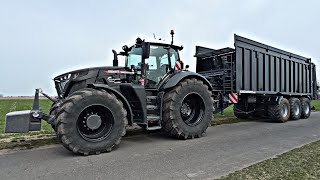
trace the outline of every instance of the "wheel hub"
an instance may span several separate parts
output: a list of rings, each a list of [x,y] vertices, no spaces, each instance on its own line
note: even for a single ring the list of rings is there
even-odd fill
[[[184,97],[181,104],[180,111],[181,117],[184,123],[189,126],[196,126],[203,120],[204,112],[205,108],[203,99],[202,98],[199,94],[195,93],[190,93]]]
[[[308,105],[307,103],[304,107],[304,113],[307,114],[309,113],[310,109],[309,103]]]
[[[107,107],[100,105],[91,105],[93,106],[89,106],[82,111],[79,115],[77,122],[77,129],[79,133],[85,140],[93,142],[98,142],[103,140],[107,137],[108,137],[113,128],[114,122],[114,118],[112,113]]]
[[[282,111],[282,116],[285,117],[288,115],[288,107],[285,105],[283,105],[281,109]]]
[[[91,130],[95,130],[99,128],[101,125],[102,121],[100,116],[96,114],[92,114],[94,115],[91,115],[87,118],[86,123],[87,127],[91,129]]]
[[[294,107],[294,112],[296,116],[299,115],[300,111],[299,105],[297,104],[295,104]]]
[[[190,115],[191,114],[191,110],[190,106],[186,103],[183,103],[182,107],[181,108],[181,113],[185,115]]]

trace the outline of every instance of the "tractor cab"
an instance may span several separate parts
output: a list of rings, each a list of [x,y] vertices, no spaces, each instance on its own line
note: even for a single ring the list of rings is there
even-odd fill
[[[182,45],[181,47],[173,45],[173,40],[170,45],[162,42],[146,42],[139,38],[136,39],[136,44],[130,47],[130,49],[127,45],[123,46],[123,50],[120,54],[125,56],[125,67],[136,73],[140,75],[140,83],[145,86],[146,89],[156,89],[159,85],[162,80],[168,75],[173,74],[177,70],[181,70],[182,63],[180,59],[178,51],[183,49]],[[179,67],[175,67],[177,62],[179,62]],[[171,31],[172,38],[174,33]]]

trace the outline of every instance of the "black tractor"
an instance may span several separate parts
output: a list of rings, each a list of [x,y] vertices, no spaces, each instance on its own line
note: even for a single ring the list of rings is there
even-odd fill
[[[37,88],[36,92],[33,110],[10,113],[6,115],[6,132],[24,132],[40,130],[42,119],[50,123],[56,132],[58,140],[69,150],[79,154],[88,155],[111,151],[113,147],[119,144],[122,136],[126,135],[126,126],[136,124],[147,130],[154,130],[161,129],[167,134],[180,139],[200,138],[208,127],[212,119],[214,110],[212,95],[212,87],[206,78],[183,67],[183,63],[180,59],[179,53],[183,48],[179,46],[173,45],[173,31],[171,31],[172,40],[170,44],[159,42],[147,42],[138,38],[133,46],[123,46],[122,52],[118,53],[113,50],[114,55],[113,66],[82,69],[60,75],[54,78],[55,85],[58,95],[54,100]],[[39,108],[39,93],[43,94],[54,102],[49,115],[44,114]],[[125,67],[118,66],[118,56],[125,56]]]

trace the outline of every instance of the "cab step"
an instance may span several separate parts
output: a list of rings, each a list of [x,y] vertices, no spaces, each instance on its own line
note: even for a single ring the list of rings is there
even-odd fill
[[[154,110],[158,109],[158,106],[154,105],[147,105],[147,110]]]
[[[160,116],[154,115],[148,115],[147,118],[147,125],[146,129],[149,130],[156,130],[161,129],[161,124],[160,120],[161,120]]]
[[[151,115],[147,116],[147,121],[160,121],[160,116],[156,116],[152,115],[150,116]]]
[[[161,126],[150,126],[152,127],[147,127],[147,130],[158,130],[162,128]]]

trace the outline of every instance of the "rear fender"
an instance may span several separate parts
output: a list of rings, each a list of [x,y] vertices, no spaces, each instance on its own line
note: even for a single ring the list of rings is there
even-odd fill
[[[204,82],[208,87],[211,92],[212,88],[212,87],[210,83],[206,78],[199,74],[194,72],[186,71],[182,71],[174,75],[170,78],[169,79],[164,85],[160,87],[160,90],[166,90],[171,88],[175,86],[180,82],[185,79],[188,79],[195,78]]]

